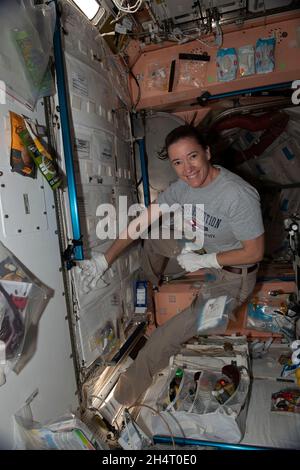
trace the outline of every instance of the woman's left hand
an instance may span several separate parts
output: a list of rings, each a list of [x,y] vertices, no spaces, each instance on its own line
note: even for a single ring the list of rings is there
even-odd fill
[[[180,255],[177,256],[177,260],[182,268],[189,272],[193,272],[203,268],[211,268],[220,269],[222,268],[219,264],[217,260],[217,253],[205,254],[201,255],[191,252],[187,252],[183,251]]]

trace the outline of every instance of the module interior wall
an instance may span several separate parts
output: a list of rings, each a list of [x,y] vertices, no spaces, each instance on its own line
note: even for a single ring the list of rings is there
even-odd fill
[[[94,27],[73,11],[69,4],[64,16],[64,27],[68,34],[64,36],[64,41],[68,86],[71,110],[71,123],[74,133],[75,146],[74,153],[74,163],[81,228],[83,238],[84,254],[86,258],[94,257],[97,252],[102,252],[111,241],[99,239],[97,228],[100,220],[100,213],[96,209],[103,203],[110,204],[116,208],[116,219],[110,219],[110,223],[118,222],[118,195],[126,195],[132,202],[136,197],[134,192],[130,119],[129,121],[128,100],[129,94],[123,74],[119,74],[117,63]],[[112,320],[116,335],[119,334],[119,325],[122,314],[122,308],[120,298],[121,282],[119,265],[126,262],[123,258],[114,264],[101,281],[90,291],[75,273],[72,277],[75,287],[79,310],[75,330],[80,362],[87,368],[100,356],[103,349],[103,339],[108,330],[107,326],[109,318]],[[116,340],[116,347],[120,346]]]
[[[39,393],[32,403],[34,418],[38,421],[44,422],[59,416],[69,410],[77,408],[76,387],[68,325],[66,319],[67,314],[62,276],[53,193],[50,187],[39,173],[37,179],[26,178],[10,170],[10,133],[9,110],[28,116],[40,124],[44,124],[44,108],[38,103],[36,112],[31,112],[12,98],[7,97],[6,104],[0,104],[0,123],[1,183],[0,202],[0,240],[35,275],[45,284],[55,291],[42,315],[38,326],[36,340],[32,345],[34,355],[17,376],[13,371],[7,377],[6,383],[0,389],[1,414],[0,427],[0,448],[14,448],[13,427],[13,415],[24,403],[27,398],[38,388]],[[30,214],[26,214],[23,195],[28,195]]]

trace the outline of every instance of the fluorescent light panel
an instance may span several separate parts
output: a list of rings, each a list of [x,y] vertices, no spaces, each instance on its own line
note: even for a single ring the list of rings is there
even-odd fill
[[[98,11],[100,7],[100,6],[96,0],[73,0],[73,1],[87,17],[90,20],[94,18]]]

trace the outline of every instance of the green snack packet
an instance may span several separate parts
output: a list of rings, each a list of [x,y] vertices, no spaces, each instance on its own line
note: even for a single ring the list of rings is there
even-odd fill
[[[19,134],[20,138],[27,150],[29,154],[53,190],[57,188],[61,185],[62,181],[54,165],[52,157],[33,133],[29,126],[25,120],[26,129],[21,130]]]

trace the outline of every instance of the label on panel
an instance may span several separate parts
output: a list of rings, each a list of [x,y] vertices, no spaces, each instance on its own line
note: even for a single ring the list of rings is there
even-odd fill
[[[84,72],[79,73],[75,71],[72,71],[72,86],[73,92],[85,97],[89,96],[88,95],[88,82],[87,78],[84,74]]]
[[[83,137],[75,137],[74,148],[74,149],[78,156],[78,158],[89,158],[90,156],[90,141],[87,139]]]
[[[100,130],[94,130],[92,138],[92,152],[95,160],[99,162],[98,165],[97,173],[102,183],[111,185],[115,183],[115,173],[114,142],[113,135],[107,132]]]
[[[113,131],[113,110],[115,106],[115,93],[110,82],[101,74],[88,65],[83,63],[70,55],[66,53],[66,59],[67,73],[71,97],[72,119],[75,127],[82,126],[82,122],[86,127],[95,129],[99,128],[106,129]]]

